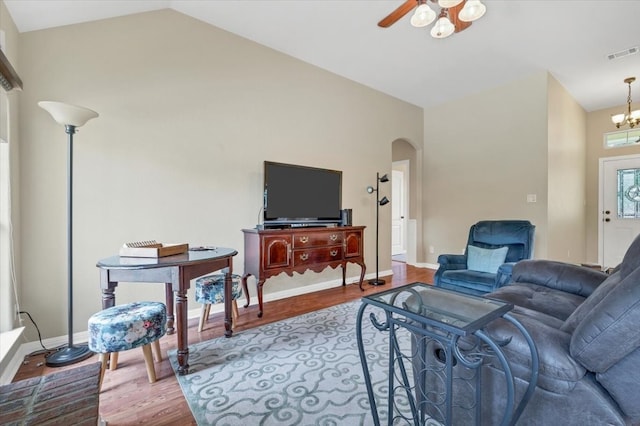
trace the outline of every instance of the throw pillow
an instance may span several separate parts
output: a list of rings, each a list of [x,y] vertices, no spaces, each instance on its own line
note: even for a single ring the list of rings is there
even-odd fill
[[[502,247],[495,249],[480,248],[472,245],[468,245],[467,250],[467,269],[482,272],[492,273],[496,274],[498,269],[504,262],[508,251],[508,247]]]

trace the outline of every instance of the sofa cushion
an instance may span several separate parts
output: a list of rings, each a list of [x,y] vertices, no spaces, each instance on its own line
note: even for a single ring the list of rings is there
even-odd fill
[[[636,422],[640,421],[640,404],[638,404],[638,383],[640,383],[640,371],[637,367],[640,362],[640,348],[638,348],[614,365],[605,372],[596,374],[597,381],[610,393],[627,416],[631,418]]]
[[[539,285],[527,283],[512,283],[494,291],[486,296],[487,297],[506,301],[518,306],[542,313],[549,316],[556,318],[561,321],[565,321],[586,298],[579,295]]]
[[[576,327],[572,335],[570,350],[572,356],[589,370],[599,373],[604,372],[627,355],[640,346],[640,283],[640,267],[614,285],[610,289],[595,308],[588,311],[582,320]]]
[[[622,262],[619,266],[619,270],[621,274],[621,278],[624,279],[625,278],[634,271],[640,268],[640,233],[634,240],[631,244],[624,257]]]
[[[608,277],[581,305],[576,308],[574,312],[570,315],[560,329],[569,333],[573,333],[578,324],[583,321],[586,315],[595,308],[610,291],[615,286],[622,280],[619,272],[616,272]]]
[[[514,265],[512,276],[512,281],[519,283],[530,283],[556,289],[565,292],[587,297],[609,276],[605,273],[589,268],[556,261],[544,260],[523,260]]]
[[[497,273],[498,269],[504,262],[508,251],[508,247],[504,247],[493,249],[482,248],[471,245],[467,246],[467,268],[474,271],[483,272],[494,274]]]

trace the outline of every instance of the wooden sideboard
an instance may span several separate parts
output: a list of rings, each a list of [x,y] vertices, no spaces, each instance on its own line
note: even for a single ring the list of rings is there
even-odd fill
[[[318,273],[328,267],[342,266],[343,285],[346,285],[346,263],[351,262],[360,265],[361,271],[359,285],[361,290],[366,269],[363,250],[364,244],[364,226],[339,226],[324,228],[295,228],[264,230],[250,229],[243,229],[244,237],[244,274],[242,278],[242,285],[247,301],[245,307],[249,305],[249,295],[247,285],[247,278],[251,275],[256,276],[259,307],[258,318],[263,315],[263,285],[268,278],[284,272],[293,277],[293,272],[304,273],[307,269]]]

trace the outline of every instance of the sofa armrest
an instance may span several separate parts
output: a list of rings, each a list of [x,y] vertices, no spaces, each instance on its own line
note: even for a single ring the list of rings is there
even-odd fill
[[[538,386],[547,390],[563,394],[569,392],[586,373],[586,369],[570,355],[570,347],[571,335],[541,322],[526,314],[519,314],[517,306],[511,314],[526,328],[535,343],[539,358],[539,371]],[[509,342],[502,348],[509,362],[515,376],[528,382],[531,374],[531,358],[530,349],[526,340],[519,331],[512,323],[501,318],[492,322],[487,326],[486,330],[495,341]],[[497,360],[492,360],[491,364],[497,369],[500,365]]]
[[[582,296],[587,297],[609,276],[605,273],[594,270],[594,269],[557,261],[543,260],[522,260],[516,264],[513,268],[512,282],[530,283],[555,289]]]

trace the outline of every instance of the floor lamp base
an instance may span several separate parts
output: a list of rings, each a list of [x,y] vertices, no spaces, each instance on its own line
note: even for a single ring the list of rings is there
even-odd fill
[[[382,285],[383,285],[387,282],[383,279],[372,279],[367,282],[371,285],[377,286]]]
[[[50,367],[61,367],[85,360],[94,354],[86,345],[81,345],[77,346],[69,346],[62,348],[46,357],[46,365]]]

